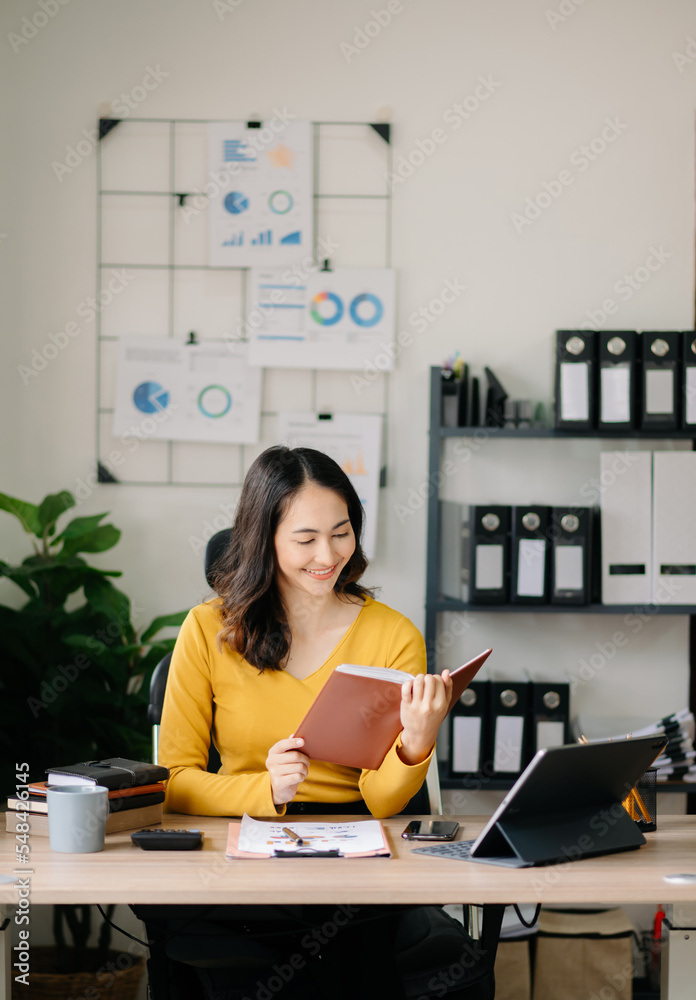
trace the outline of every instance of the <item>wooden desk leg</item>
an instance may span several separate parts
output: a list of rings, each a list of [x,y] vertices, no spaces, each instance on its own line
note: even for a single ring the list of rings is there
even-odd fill
[[[6,906],[0,905],[0,1000],[10,1000],[11,994],[11,981],[12,959],[10,909]]]
[[[692,1000],[694,993],[694,969],[696,969],[696,904],[692,903],[667,905],[667,915],[663,924],[663,939],[661,961],[661,1000]]]

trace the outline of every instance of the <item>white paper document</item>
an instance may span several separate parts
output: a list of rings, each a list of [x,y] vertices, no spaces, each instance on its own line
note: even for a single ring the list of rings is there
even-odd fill
[[[493,767],[495,772],[504,773],[514,773],[521,770],[522,762],[522,748],[524,736],[524,716],[506,716],[502,715],[497,717],[495,726]]]
[[[383,417],[376,415],[358,415],[336,414],[329,419],[323,419],[313,413],[280,413],[279,418],[279,431],[280,441],[290,447],[308,447],[322,452],[334,459],[347,475],[356,491],[365,511],[365,519],[363,537],[363,550],[369,560],[375,555]]]
[[[696,366],[690,366],[685,368],[685,396],[684,400],[685,410],[685,423],[690,426],[696,424]]]
[[[482,720],[481,716],[454,716],[452,731],[452,767],[455,772],[474,773],[480,769],[480,751]]]
[[[238,843],[239,851],[263,855],[273,854],[276,850],[289,851],[305,851],[309,849],[320,851],[336,850],[345,855],[368,853],[386,848],[382,824],[377,820],[329,823],[319,822],[296,822],[289,816],[282,822],[272,822],[256,820],[245,813],[242,819]],[[289,828],[303,841],[301,845],[291,838],[284,830]]]
[[[483,590],[487,589],[498,590],[502,588],[504,583],[503,564],[504,549],[502,545],[477,545],[475,552],[475,564],[476,578],[475,585],[477,590]]]
[[[674,409],[674,378],[671,370],[648,369],[646,372],[645,393],[646,391],[645,410],[647,414],[671,414]]]
[[[626,364],[601,368],[601,396],[600,419],[603,423],[627,423],[630,419],[630,365]]]
[[[562,361],[560,368],[561,421],[584,421],[589,419],[589,365],[583,362],[568,363]]]
[[[311,122],[273,120],[259,128],[249,128],[245,122],[212,123],[209,127],[209,170],[211,193],[209,197],[209,263],[215,267],[233,266],[238,267],[287,264],[301,260],[311,252],[313,244],[313,151]]]
[[[231,443],[256,443],[259,435],[261,384],[261,369],[247,365],[247,345],[243,343],[216,343],[191,345],[160,338],[124,337],[119,339],[113,432],[115,436],[129,436],[141,440],[147,439]]]
[[[253,268],[250,274],[246,327],[250,341],[250,362],[261,366],[274,367],[363,370],[372,364],[385,371],[393,369],[395,321],[395,270],[383,268],[340,268],[330,271],[311,270],[304,276],[297,269]]]
[[[555,587],[557,591],[564,590],[582,590],[584,586],[583,571],[583,547],[578,545],[558,545],[555,550]]]
[[[516,592],[518,596],[543,597],[545,591],[546,541],[542,539],[520,539],[518,551],[517,581]]]

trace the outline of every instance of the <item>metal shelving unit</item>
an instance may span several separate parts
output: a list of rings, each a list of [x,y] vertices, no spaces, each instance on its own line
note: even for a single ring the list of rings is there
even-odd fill
[[[429,670],[434,670],[439,615],[448,612],[462,612],[546,614],[584,614],[623,615],[636,612],[636,606],[591,604],[585,605],[497,605],[475,604],[444,597],[439,590],[440,526],[439,491],[433,490],[428,501],[425,624],[425,637]],[[696,435],[690,431],[617,433],[613,432],[572,432],[546,428],[517,429],[493,427],[445,427],[441,425],[442,401],[441,367],[433,366],[430,370],[430,428],[428,482],[436,483],[440,467],[443,441],[448,438],[472,438],[477,441],[514,438],[519,440],[576,438],[655,441],[690,440],[696,449]],[[688,615],[690,620],[689,663],[690,709],[696,710],[696,605],[658,605],[650,603],[639,609],[657,615]],[[459,778],[448,778],[446,768],[441,768],[442,788],[463,789],[508,790],[515,780],[477,778],[469,781]],[[659,791],[696,793],[683,783],[666,783]],[[696,794],[689,794],[689,812],[696,810]]]

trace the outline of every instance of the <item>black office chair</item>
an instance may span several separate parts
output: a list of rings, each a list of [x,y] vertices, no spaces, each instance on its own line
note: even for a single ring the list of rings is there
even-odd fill
[[[264,977],[283,957],[283,951],[293,939],[284,923],[282,930],[267,927],[267,938],[260,934],[233,936],[205,918],[220,910],[202,906],[177,908],[178,920],[172,921],[172,907],[136,906],[132,910],[144,922],[148,938],[148,992],[151,1000],[202,1000],[204,992],[195,967],[212,968],[224,961],[226,968],[238,969],[240,976]],[[463,938],[460,924],[435,907],[405,909],[394,944],[397,967],[409,996],[426,997],[430,988],[432,995],[442,996],[442,981],[436,979],[443,970],[457,970],[466,980],[465,1000],[492,1000],[494,993],[493,968],[504,907],[487,905],[483,909],[481,935],[476,941]],[[157,746],[163,703],[171,657],[170,652],[158,664],[151,679],[148,719],[153,728],[153,762],[157,762]],[[437,762],[434,758],[426,781],[401,812],[405,815],[442,814]],[[228,528],[215,534],[206,545],[205,574],[209,587],[214,588],[216,564],[229,545],[232,529]],[[217,772],[221,762],[211,737],[207,770]],[[308,926],[297,930],[297,947],[308,930]],[[433,980],[439,982],[433,993]]]

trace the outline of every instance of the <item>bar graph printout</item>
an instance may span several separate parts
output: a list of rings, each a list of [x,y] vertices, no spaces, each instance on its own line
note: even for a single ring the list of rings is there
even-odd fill
[[[313,155],[311,123],[285,120],[280,114],[252,129],[244,122],[212,123],[209,127],[209,264],[214,267],[227,266],[241,267],[292,264],[311,253],[313,242]]]
[[[279,418],[279,441],[290,447],[310,447],[327,454],[337,462],[348,476],[360,499],[365,512],[365,521],[362,546],[368,559],[373,559],[375,554],[383,420],[381,415],[364,415],[334,414],[328,419],[313,413],[280,413]]]

